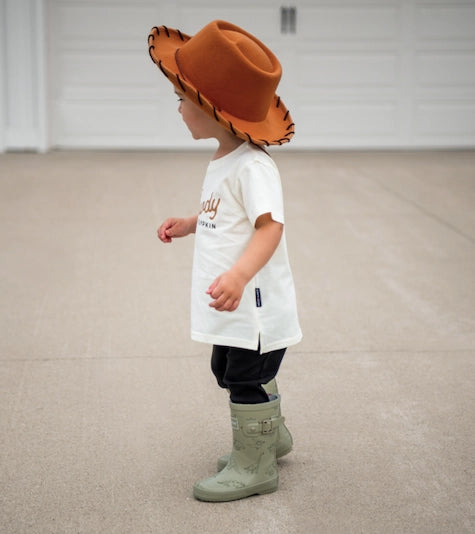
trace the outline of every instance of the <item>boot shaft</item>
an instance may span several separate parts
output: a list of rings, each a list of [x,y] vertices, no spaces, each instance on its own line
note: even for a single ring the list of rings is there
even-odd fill
[[[254,438],[275,435],[279,427],[284,421],[284,417],[281,416],[280,409],[280,396],[276,395],[272,395],[272,400],[266,403],[254,404],[238,404],[230,402],[231,422],[233,433],[246,438]]]

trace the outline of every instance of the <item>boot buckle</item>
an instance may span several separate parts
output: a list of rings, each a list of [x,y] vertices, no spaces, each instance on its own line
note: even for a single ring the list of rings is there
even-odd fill
[[[269,434],[273,432],[274,431],[273,420],[274,419],[269,419],[261,421],[261,433],[264,434]]]
[[[259,421],[256,421],[248,423],[245,428],[245,432],[249,435],[271,434],[277,430],[279,426],[283,423],[284,419],[281,415],[280,417],[276,416],[278,417],[273,417]]]
[[[247,426],[247,431],[249,435],[270,434],[276,429],[276,427],[272,419],[268,419],[262,421],[250,423]]]

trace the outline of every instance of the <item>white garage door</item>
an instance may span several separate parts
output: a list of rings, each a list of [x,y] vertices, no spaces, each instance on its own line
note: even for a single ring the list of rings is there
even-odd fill
[[[148,30],[154,25],[166,24],[192,34],[213,18],[223,18],[242,26],[258,36],[278,55],[285,70],[279,90],[296,123],[296,135],[288,148],[406,147],[475,146],[475,1],[409,0],[301,0],[289,5],[296,13],[295,33],[292,24],[282,27],[281,4],[271,0],[209,1],[205,3],[190,1],[161,2],[157,0],[98,0],[94,2],[79,0],[49,0],[47,14],[49,33],[49,106],[52,147],[196,147],[176,112],[177,103],[170,86],[148,57],[146,42]]]

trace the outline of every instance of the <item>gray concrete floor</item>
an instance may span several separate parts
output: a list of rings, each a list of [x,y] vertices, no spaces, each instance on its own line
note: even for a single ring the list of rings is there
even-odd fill
[[[231,446],[226,394],[215,386],[209,367],[209,347],[190,342],[188,314],[192,237],[166,246],[156,240],[156,226],[167,216],[195,213],[208,153],[74,152],[0,155],[1,324],[0,353],[1,533],[10,533],[358,533],[467,533],[475,531],[474,505],[475,205],[475,152],[353,153],[274,153],[281,170],[286,197],[287,235],[298,295],[304,341],[288,351],[279,375],[283,412],[296,443],[293,452],[280,462],[280,487],[277,493],[222,505],[196,502],[190,493],[195,480],[213,474],[217,457]]]

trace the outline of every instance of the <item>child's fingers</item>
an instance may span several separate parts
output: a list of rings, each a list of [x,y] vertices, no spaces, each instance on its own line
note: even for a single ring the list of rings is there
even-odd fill
[[[161,241],[165,243],[169,243],[173,240],[170,238],[174,237],[174,233],[172,229],[175,224],[176,224],[174,220],[172,219],[168,219],[164,222],[163,222],[158,231],[158,236]]]
[[[218,278],[214,280],[210,286],[208,288],[206,292],[206,294],[210,295],[211,297],[216,299],[219,295],[220,294],[213,294],[215,291],[218,285],[220,277],[218,277]]]
[[[166,230],[163,225],[158,229],[157,233],[158,237],[161,241],[166,243],[171,241],[170,236],[169,238],[166,234]]]
[[[239,300],[232,297],[221,296],[221,297],[213,301],[209,305],[214,308],[218,311],[226,311],[230,312],[235,310],[238,306]]]
[[[225,273],[216,278],[209,287],[206,292],[213,300],[208,305],[218,311],[234,311],[240,303],[242,292],[237,291],[236,288],[229,284],[229,280]]]
[[[219,286],[220,280],[221,277],[217,277],[219,278],[215,279],[206,292],[213,300],[209,305],[209,306],[219,310],[223,304],[227,300],[227,296],[224,292]]]

